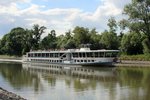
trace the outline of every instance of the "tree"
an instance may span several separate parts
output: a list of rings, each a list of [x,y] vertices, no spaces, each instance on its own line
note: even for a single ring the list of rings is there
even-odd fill
[[[112,33],[116,33],[117,27],[117,23],[114,17],[112,17],[108,20],[108,24],[107,24],[109,27],[109,32]]]
[[[23,38],[26,33],[26,32],[23,28],[19,27],[12,29],[8,34],[4,35],[4,37],[2,39],[1,44],[2,48],[1,49],[4,54],[14,55],[21,56],[22,55],[24,40],[23,42]]]
[[[107,31],[106,29],[102,34],[101,37],[100,43],[101,43],[104,49],[118,49],[119,48],[118,43],[119,45],[118,40],[118,39],[116,35]]]
[[[90,43],[90,48],[96,50],[97,49],[101,49],[102,47],[102,46],[99,41],[100,41],[101,37],[100,33],[99,35],[95,28],[93,28],[93,29],[89,31],[90,37],[90,41],[89,39]]]
[[[116,29],[117,31],[117,23],[115,19],[113,18],[115,17],[111,17],[108,21],[108,24],[107,24],[109,28],[108,32],[106,29],[103,33],[102,33],[100,42],[102,45],[104,49],[118,49],[119,47],[119,40],[117,36]]]
[[[39,45],[41,37],[41,35],[45,32],[43,31],[47,28],[45,26],[41,26],[41,28],[37,23],[35,26],[34,24],[32,31],[31,29],[32,41],[32,45],[31,49],[34,50],[35,50],[39,49]]]
[[[88,44],[90,39],[89,30],[88,28],[80,27],[79,26],[75,27],[75,29],[73,30],[74,36],[73,37],[76,42],[76,46],[78,46],[78,47],[82,44]]]
[[[70,30],[66,32],[65,31],[65,35],[61,35],[57,37],[57,47],[63,49],[71,49],[76,48],[76,45],[74,44],[76,44],[74,39]]]
[[[147,43],[143,45],[146,47],[144,48],[148,48],[146,49],[150,48],[150,45],[147,45],[150,44],[150,0],[132,0],[132,2],[124,7],[124,14],[128,15],[129,17],[128,21],[129,23],[128,27],[129,27],[130,30],[135,32],[138,33],[138,32],[141,33],[145,34],[147,39],[145,40],[147,41],[142,43]],[[144,50],[146,51],[150,51],[150,50]]]
[[[56,43],[57,39],[56,41],[56,35],[55,30],[51,30],[51,32],[47,35],[49,36],[44,37],[40,44],[41,49],[46,49],[44,50],[52,49],[56,49],[57,44]]]
[[[142,47],[143,36],[141,34],[133,32],[130,33],[126,34],[125,34],[122,39],[121,44],[121,48],[122,52],[126,53],[127,54],[133,55],[134,54],[142,54],[143,52],[143,45]]]

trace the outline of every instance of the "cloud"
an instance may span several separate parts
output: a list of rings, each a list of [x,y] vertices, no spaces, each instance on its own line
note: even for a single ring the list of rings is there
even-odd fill
[[[37,24],[46,26],[49,29],[47,30],[55,29],[57,33],[58,34],[56,35],[65,33],[67,30],[72,29],[76,26],[81,26],[91,28],[95,28],[100,32],[105,30],[106,28],[107,30],[107,20],[112,16],[113,16],[118,20],[122,18],[122,12],[124,5],[132,1],[130,0],[125,0],[127,1],[119,0],[101,0],[101,2],[100,4],[94,12],[90,12],[85,10],[81,10],[80,8],[55,8],[48,9],[45,5],[41,5],[33,4],[32,5],[31,0],[3,0],[4,1],[0,1],[0,14],[1,18],[0,23],[0,34],[3,35],[9,32],[11,28],[18,27],[18,26],[26,28],[30,28],[34,25],[32,24]],[[24,3],[29,5],[28,7],[24,8],[20,8],[20,3]]]
[[[0,5],[6,6],[11,4],[12,3],[30,3],[32,1],[30,0],[1,0],[0,3]]]

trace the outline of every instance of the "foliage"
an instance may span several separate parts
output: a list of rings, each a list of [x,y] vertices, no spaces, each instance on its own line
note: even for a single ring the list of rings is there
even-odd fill
[[[122,54],[120,57],[121,60],[131,60],[144,61],[150,61],[150,54],[144,55],[146,54],[133,55],[126,55]]]
[[[64,34],[66,35],[61,35],[57,37],[57,44],[58,42],[57,47],[60,49],[71,49],[76,48],[76,44],[74,39],[73,38],[71,31],[69,29],[69,31]]]
[[[2,39],[1,42],[1,46],[2,48],[1,49],[2,53],[10,55],[16,55],[21,56],[22,54],[23,47],[24,41],[22,41],[22,36],[23,38],[25,33],[26,35],[26,31],[22,28],[18,27],[13,29],[9,32],[11,33],[6,34]]]
[[[116,34],[117,28],[117,23],[114,17],[112,17],[108,20],[108,24],[107,24],[109,28],[108,32],[106,29],[103,33],[102,33],[100,42],[102,43],[103,47],[103,48],[108,49],[118,49],[119,47],[119,38],[117,36],[117,32]]]
[[[39,25],[35,25],[34,24],[33,29],[30,30],[21,28],[22,27],[13,28],[8,34],[4,35],[0,42],[0,48],[1,46],[0,53],[3,54],[12,55],[21,56],[32,49],[34,50],[39,49],[40,38],[45,29],[45,27],[44,26],[40,27]]]
[[[112,17],[108,20],[108,24],[107,24],[109,27],[109,32],[112,33],[116,33],[117,27],[117,23],[114,17]]]
[[[150,42],[150,0],[132,0],[132,3],[129,4],[124,7],[124,13],[129,16],[128,23],[129,23],[128,28],[129,26],[130,31],[136,31],[134,32],[139,33],[137,32],[145,34],[146,37],[147,35],[147,39],[143,42],[144,49],[147,49],[143,51],[146,53],[147,52],[148,54],[150,50],[150,44],[149,46]],[[148,48],[149,50],[147,50]]]
[[[40,44],[40,48],[43,49],[47,50],[53,48],[51,49],[56,49],[56,44],[57,46],[56,41],[56,35],[55,30],[53,30],[47,35],[49,36],[44,37]]]
[[[73,31],[74,34],[73,37],[76,42],[76,46],[78,47],[82,44],[88,44],[90,39],[89,30],[88,28],[80,27],[79,26],[75,27],[75,29]]]
[[[125,53],[132,55],[135,54],[139,54],[143,53],[142,49],[143,50],[142,42],[143,40],[142,35],[141,35],[138,33],[133,32],[131,33],[125,34],[122,39],[121,44],[121,50]]]
[[[145,38],[142,43],[144,49],[143,50],[144,54],[150,54],[150,40],[147,38]]]
[[[107,31],[106,31],[102,33],[100,42],[102,43],[104,49],[118,49],[118,42],[119,42],[117,37],[116,34],[111,33]]]
[[[32,50],[38,50],[39,49],[39,45],[41,37],[41,35],[45,32],[43,31],[47,28],[45,26],[41,26],[41,28],[37,23],[35,26],[34,24],[32,31],[31,29],[32,41],[32,48],[31,46]]]

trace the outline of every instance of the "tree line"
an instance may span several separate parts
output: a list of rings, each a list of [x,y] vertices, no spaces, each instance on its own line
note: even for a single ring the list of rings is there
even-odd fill
[[[82,44],[90,44],[90,48],[93,49],[118,49],[122,51],[122,53],[131,55],[136,54],[150,54],[150,1],[148,0],[132,0],[131,4],[127,4],[124,8],[123,14],[124,14],[129,17],[127,19],[123,19],[117,22],[114,17],[111,17],[108,21],[107,26],[108,24],[108,29],[100,33],[97,32],[95,28],[91,29],[90,29],[86,27],[76,26],[73,30],[69,30],[63,34],[62,35],[56,36],[56,32],[55,30],[51,30],[48,34],[48,35],[41,39],[41,35],[45,32],[46,28],[45,26],[41,26],[37,24],[33,25],[32,29],[25,29],[21,27],[17,27],[12,29],[9,33],[5,34],[0,41],[0,54],[14,55],[21,56],[27,52],[31,50],[37,50],[42,49],[40,50],[59,49],[65,49],[80,48]]]

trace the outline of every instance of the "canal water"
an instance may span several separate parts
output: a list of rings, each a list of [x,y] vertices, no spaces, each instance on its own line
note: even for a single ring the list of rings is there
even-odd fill
[[[118,68],[102,68],[94,67],[96,68],[88,67],[67,66],[51,65],[29,64],[7,63],[0,63],[0,87],[17,94],[29,100],[149,100],[150,96],[149,94],[150,92],[150,69],[148,68],[122,68],[124,67]]]

